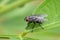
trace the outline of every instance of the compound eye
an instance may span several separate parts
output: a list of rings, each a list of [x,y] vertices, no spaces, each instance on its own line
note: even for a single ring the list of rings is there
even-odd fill
[[[29,20],[29,18],[27,16],[26,19],[27,23]]]

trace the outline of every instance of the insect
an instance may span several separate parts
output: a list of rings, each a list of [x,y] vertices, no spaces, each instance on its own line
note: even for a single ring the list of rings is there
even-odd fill
[[[34,28],[37,22],[39,24],[42,29],[45,29],[42,27],[42,23],[46,21],[47,19],[45,18],[49,15],[45,14],[41,14],[39,15],[35,15],[27,16],[25,17],[25,21],[28,22],[27,25],[26,29],[28,29],[29,25],[29,24],[33,23],[34,25],[33,24],[32,29],[34,29]],[[32,30],[32,31],[33,31],[34,30]]]

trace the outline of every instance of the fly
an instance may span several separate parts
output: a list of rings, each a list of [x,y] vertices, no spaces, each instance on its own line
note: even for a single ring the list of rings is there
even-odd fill
[[[33,24],[32,29],[34,29],[34,28],[37,22],[39,24],[42,29],[45,29],[42,27],[43,21],[44,23],[47,19],[45,18],[49,15],[45,14],[41,14],[39,15],[35,15],[27,16],[25,17],[25,21],[28,22],[27,25],[26,29],[28,29],[29,25],[29,24],[33,23],[34,25]],[[33,32],[33,30],[31,31]]]

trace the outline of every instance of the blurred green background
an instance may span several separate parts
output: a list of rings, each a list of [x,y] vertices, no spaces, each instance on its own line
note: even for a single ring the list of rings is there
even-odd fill
[[[0,0],[0,37],[7,37],[5,36],[12,38],[10,40],[60,40],[60,0]],[[42,14],[40,13],[45,14],[49,15],[48,16],[47,19],[49,20],[42,25],[45,29],[43,30],[39,28],[38,27],[36,31],[35,28],[33,33],[29,32],[27,32],[28,30],[25,31],[25,26],[26,28],[27,24],[24,19],[25,17],[33,14]],[[5,40],[9,40],[10,39],[3,39]],[[37,26],[36,25],[36,27],[37,27]],[[22,35],[23,35],[23,36],[22,37]],[[1,40],[1,39],[0,38],[0,40]]]

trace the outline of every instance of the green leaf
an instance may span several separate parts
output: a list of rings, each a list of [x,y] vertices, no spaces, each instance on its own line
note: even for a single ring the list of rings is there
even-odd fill
[[[60,0],[45,0],[45,2],[39,6],[38,7],[35,11],[34,13],[37,14],[47,14],[48,15],[47,20],[48,18],[48,21],[42,25],[42,26],[46,29],[42,30],[39,28],[34,29],[34,30],[38,29],[40,30],[38,30],[31,34],[32,33],[27,34],[27,37],[37,38],[41,40],[56,40],[54,39],[59,40],[60,38],[60,16],[59,18],[60,14],[60,5],[59,7],[60,3]]]
[[[0,35],[0,40],[20,40],[17,35]]]
[[[2,31],[0,31],[0,34],[5,34],[5,35],[7,34],[9,35],[12,34],[13,36],[11,37],[12,39],[11,40],[19,40],[23,38],[24,40],[38,40],[39,39],[39,40],[60,40],[60,0],[46,0],[43,3],[42,2],[40,3],[40,1],[42,1],[42,0],[35,0],[30,2],[30,1],[27,3],[27,1],[25,0],[23,1],[23,0],[19,0],[22,1],[21,3],[23,4],[19,5],[20,2],[19,3],[18,2],[15,4],[16,1],[15,0],[13,1],[11,0],[12,2],[10,4],[6,4],[6,5],[0,5],[0,14],[2,15],[0,16],[0,30],[2,30]],[[48,21],[44,23],[43,24],[42,27],[44,27],[44,30],[39,27],[39,28],[36,26],[36,28],[32,30],[34,30],[34,32],[30,33],[31,30],[30,31],[26,30],[26,31],[28,31],[28,32],[25,32],[25,28],[27,24],[26,24],[26,22],[24,21],[24,19],[27,16],[31,15],[31,14],[47,14],[49,16],[47,17]],[[18,34],[17,36],[19,36],[19,34],[21,34],[23,32],[23,34],[21,35],[20,36],[23,36],[22,38],[15,39],[17,37],[15,35]],[[22,6],[22,7],[19,7],[19,6]],[[8,6],[5,6],[8,5]],[[14,9],[12,10],[12,9]],[[25,2],[26,2],[26,3]],[[42,4],[41,3],[42,3]],[[3,15],[2,14],[3,14]],[[24,32],[25,32],[25,33]],[[24,38],[25,37],[25,38]]]
[[[40,40],[38,39],[28,38],[26,37],[22,40]]]

